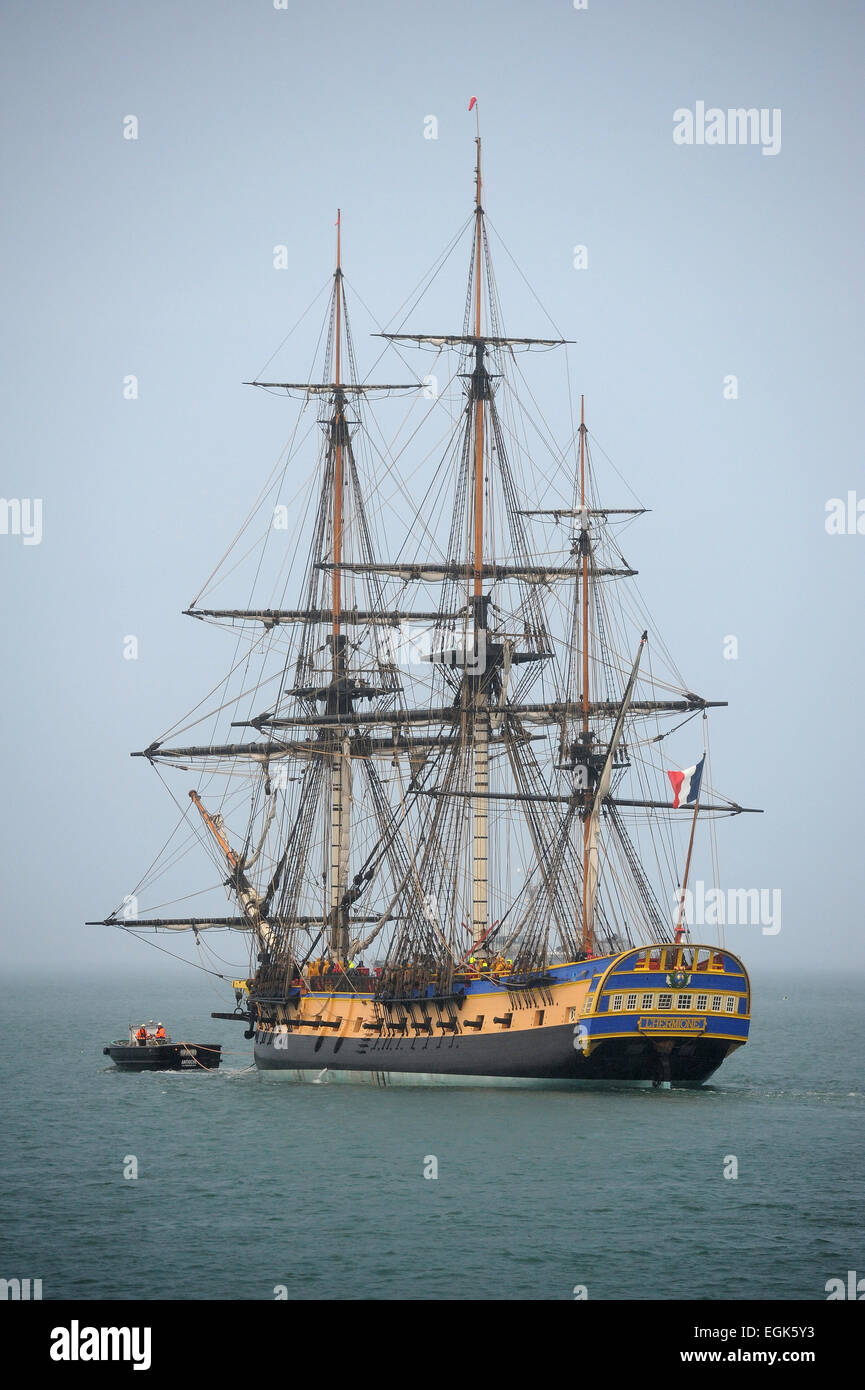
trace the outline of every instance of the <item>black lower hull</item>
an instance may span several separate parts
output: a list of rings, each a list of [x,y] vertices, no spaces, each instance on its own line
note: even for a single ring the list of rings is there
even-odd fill
[[[119,1068],[132,1071],[155,1070],[214,1070],[219,1067],[221,1059],[221,1044],[196,1044],[181,1042],[146,1046],[115,1044],[104,1047],[103,1051]]]
[[[664,1039],[660,1044],[651,1038],[617,1038],[597,1043],[587,1057],[576,1046],[572,1025],[491,1037],[450,1036],[441,1038],[407,1037],[360,1039],[307,1036],[292,1032],[255,1036],[255,1063],[262,1071],[319,1072],[323,1070],[422,1077],[563,1081],[632,1081],[680,1084],[701,1084],[715,1072],[731,1049],[730,1040],[707,1038]]]

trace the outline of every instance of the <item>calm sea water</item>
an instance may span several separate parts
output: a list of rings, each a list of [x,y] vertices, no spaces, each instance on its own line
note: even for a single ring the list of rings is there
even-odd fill
[[[209,1020],[210,1009],[231,1007],[206,978],[187,970],[176,978],[123,980],[22,978],[7,983],[2,1012],[2,1277],[42,1278],[44,1298],[272,1299],[279,1285],[294,1299],[572,1299],[575,1285],[587,1285],[589,1299],[824,1299],[827,1279],[865,1268],[861,1215],[863,1072],[861,980],[774,979],[755,983],[752,1040],[700,1091],[605,1088],[550,1092],[303,1085],[255,1073],[241,1026]],[[221,1072],[125,1075],[107,1064],[101,1047],[139,1018],[162,1018],[175,1037],[223,1042],[227,1053]],[[127,1155],[138,1158],[138,1179],[123,1179]],[[738,1159],[738,1179],[722,1176],[729,1155]],[[424,1178],[430,1155],[437,1159],[438,1178]]]

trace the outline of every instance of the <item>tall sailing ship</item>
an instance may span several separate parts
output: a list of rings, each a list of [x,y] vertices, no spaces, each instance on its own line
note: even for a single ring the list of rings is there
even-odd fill
[[[207,720],[212,742],[177,741],[177,727],[134,756],[197,776],[173,833],[142,888],[204,848],[232,905],[231,915],[142,916],[125,901],[104,922],[137,933],[190,931],[215,974],[227,978],[209,933],[222,931],[248,947],[248,963],[233,981],[237,1008],[213,1016],[243,1020],[258,1068],[302,1079],[559,1084],[575,1080],[703,1083],[748,1036],[751,994],[745,966],[719,941],[702,945],[687,918],[687,885],[697,826],[745,809],[711,789],[704,774],[708,701],[689,690],[645,616],[620,539],[645,508],[606,505],[599,496],[584,403],[564,448],[551,437],[521,369],[522,353],[568,351],[565,338],[510,337],[504,327],[491,258],[477,134],[473,208],[464,226],[470,267],[462,325],[456,332],[427,332],[404,316],[399,331],[381,334],[390,358],[431,352],[435,371],[399,386],[360,379],[349,321],[339,224],[317,379],[250,383],[301,402],[278,488],[304,450],[310,413],[321,427],[314,479],[304,506],[272,508],[272,489],[258,503],[266,524],[258,558],[290,539],[270,519],[295,522],[295,538],[279,557],[275,606],[216,609],[194,600],[188,615],[235,631],[237,646],[229,678],[185,729]],[[378,443],[378,399],[409,392],[409,415],[391,442]],[[671,774],[666,739],[674,735],[703,756],[686,773]],[[299,606],[283,607],[289,584],[300,576]],[[437,423],[439,444],[424,448],[422,432]]]

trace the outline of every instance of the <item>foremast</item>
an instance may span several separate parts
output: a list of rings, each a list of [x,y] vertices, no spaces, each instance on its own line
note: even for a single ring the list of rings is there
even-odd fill
[[[248,929],[259,947],[254,995],[265,1000],[289,996],[298,977],[314,967],[313,954],[345,968],[354,941],[370,938],[389,918],[395,899],[393,885],[404,886],[409,876],[398,802],[375,763],[395,768],[402,751],[414,752],[414,742],[399,733],[400,678],[395,663],[380,640],[381,630],[401,617],[388,611],[374,566],[373,539],[353,443],[359,403],[369,395],[419,390],[416,382],[396,386],[359,382],[347,311],[341,253],[341,216],[338,212],[335,265],[328,313],[324,368],[318,381],[254,381],[249,384],[324,405],[317,418],[323,432],[318,500],[310,536],[303,605],[295,609],[188,609],[189,616],[264,624],[266,638],[284,627],[290,635],[288,653],[282,659],[274,708],[258,718],[234,720],[234,725],[266,732],[264,741],[192,745],[176,763],[173,750],[157,739],[138,756],[184,768],[199,760],[205,771],[224,771],[252,782],[252,806],[244,850],[234,852],[220,814],[208,812],[196,791],[189,794],[230,873],[226,881],[243,914],[238,918],[154,918],[139,924],[161,930]],[[373,883],[390,875],[391,908],[364,912],[358,901]],[[378,739],[362,727],[371,715],[357,705],[369,701],[376,721],[392,724],[392,736]],[[348,570],[351,560],[365,562],[364,601],[358,602]],[[286,736],[278,731],[283,723],[306,731],[303,737]],[[361,827],[354,829],[355,802],[362,797]],[[253,882],[252,867],[259,859],[258,886]],[[299,775],[282,776],[293,763]]]

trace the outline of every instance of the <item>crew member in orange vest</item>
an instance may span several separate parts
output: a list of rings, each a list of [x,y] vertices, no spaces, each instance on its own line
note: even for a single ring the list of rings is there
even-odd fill
[[[166,1039],[166,1033],[163,1024],[159,1022],[156,1033],[156,1038],[157,1042],[164,1042]]]
[[[145,1046],[147,1042],[146,1026],[141,1025],[136,1035],[138,1041],[138,1045]]]

